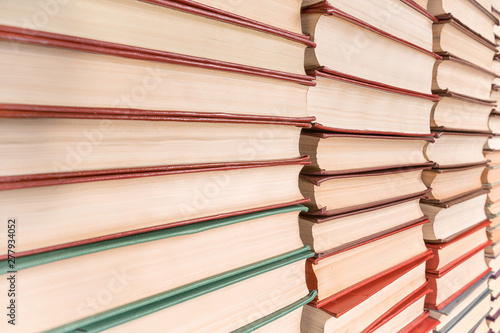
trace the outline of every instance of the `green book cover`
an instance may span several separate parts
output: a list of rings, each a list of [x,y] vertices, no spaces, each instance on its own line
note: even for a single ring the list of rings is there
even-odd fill
[[[310,257],[314,254],[307,245],[305,247],[250,265],[221,274],[193,283],[147,298],[65,325],[48,331],[52,333],[75,332],[100,332],[172,306],[189,300],[264,273]],[[290,312],[299,307],[299,303],[295,303],[290,306],[282,310],[278,313],[274,313],[272,317],[267,318],[261,322],[255,324],[255,329]],[[305,304],[315,297],[315,292],[312,292],[307,298],[300,301],[300,304]],[[250,332],[249,328],[241,332]]]
[[[16,258],[16,271],[57,261],[121,247],[163,239],[184,235],[197,233],[229,225],[269,216],[281,214],[296,211],[307,211],[307,208],[301,205],[290,206],[241,215],[220,219],[197,223],[155,231],[108,240],[79,246]],[[6,274],[9,269],[7,259],[0,261],[0,274]]]

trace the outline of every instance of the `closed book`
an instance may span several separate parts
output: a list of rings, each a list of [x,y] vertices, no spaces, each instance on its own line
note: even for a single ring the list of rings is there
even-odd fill
[[[297,33],[291,33],[260,24],[255,25],[247,20],[228,17],[220,13],[176,1],[139,1],[129,0],[120,2],[111,0],[105,1],[90,0],[88,1],[74,1],[58,6],[57,15],[53,15],[44,25],[26,24],[25,17],[36,17],[39,7],[31,1],[7,2],[3,4],[5,15],[0,21],[4,29],[15,28],[30,34],[62,40],[75,40],[80,43],[108,45],[118,49],[132,49],[152,54],[163,55],[171,53],[182,54],[193,58],[202,58],[234,65],[267,69],[304,76],[303,53],[309,43],[306,37]],[[88,15],[92,17],[92,24],[87,24]],[[295,24],[298,23],[298,13],[295,13]]]
[[[454,318],[441,328],[434,330],[438,333],[445,333],[474,332],[478,328],[488,315],[491,308],[490,303],[489,294],[486,292],[481,295],[481,296],[474,300],[458,316]]]
[[[313,84],[310,76],[291,77],[272,70],[264,72],[221,64],[213,64],[200,60],[190,60],[179,54],[159,55],[131,50],[123,50],[97,44],[78,43],[72,40],[60,40],[34,35],[4,31],[0,30],[0,51],[5,61],[1,63],[3,75],[0,84],[2,91],[0,108],[1,112],[22,116],[28,111],[38,116],[48,113],[96,113],[128,115],[166,115],[204,116],[208,114],[253,115],[296,117],[307,117],[306,96],[307,86]],[[29,63],[31,67],[8,65],[12,63]],[[78,79],[66,81],[65,77],[73,77]],[[37,84],[32,81],[34,76],[38,78]],[[42,94],[39,89],[41,84],[44,88]],[[12,42],[17,46],[13,50]],[[178,98],[186,95],[190,98]],[[257,94],[261,98],[253,98]],[[64,69],[59,68],[64,64]]]
[[[427,8],[429,12],[440,19],[448,19],[453,18],[460,21],[471,30],[487,40],[494,43],[493,26],[499,22],[491,13],[491,10],[480,5],[477,1],[459,0],[429,0]]]
[[[364,330],[363,333],[380,332],[399,332],[405,329],[406,326],[422,314],[424,307],[425,296],[431,292],[427,285],[423,285],[399,302],[394,305],[390,310]]]
[[[438,103],[434,105],[431,115],[431,127],[435,132],[444,131],[486,132],[492,131],[488,125],[488,118],[494,106],[494,101],[486,101],[455,94],[450,92],[441,95]]]
[[[451,92],[464,96],[477,99],[484,101],[490,101],[491,86],[497,75],[490,71],[470,62],[455,57],[445,56],[442,60],[438,60],[435,64],[432,85],[432,92],[436,94],[445,94]],[[471,77],[475,78],[472,81]]]
[[[91,332],[104,329],[109,332],[137,331],[147,327],[150,332],[205,332],[232,332],[236,333],[251,332],[280,332],[285,333],[299,331],[303,306],[314,297],[315,291],[308,292],[303,279],[298,273],[304,261],[299,261],[268,271],[261,269],[251,271],[209,284],[209,285],[154,302],[133,310],[92,323],[80,325],[78,331]],[[266,303],[265,309],[261,306]],[[212,311],[206,311],[208,307]]]
[[[334,215],[366,208],[373,207],[423,194],[429,191],[423,183],[421,179],[422,170],[427,167],[423,166],[370,172],[330,176],[321,176],[301,175],[299,181],[301,190],[304,196],[310,198],[311,202],[306,205],[310,208],[309,214],[317,215]]]
[[[426,246],[433,251],[434,257],[427,262],[427,272],[447,271],[447,267],[452,267],[456,263],[471,253],[475,253],[478,248],[484,248],[486,244],[491,244],[491,240],[489,240],[486,231],[486,229],[490,223],[489,221],[485,221],[457,235],[446,242],[440,243],[427,243]]]
[[[302,19],[304,32],[313,35],[313,40],[317,45],[315,49],[306,49],[306,56],[305,65],[308,70],[324,67],[351,77],[362,78],[366,80],[425,94],[430,93],[430,84],[432,77],[432,68],[436,59],[441,57],[427,50],[375,27],[331,5],[321,7],[304,9]],[[357,44],[350,36],[358,34],[363,42]],[[389,58],[387,54],[387,49],[391,50]]]
[[[428,143],[424,150],[425,156],[431,161],[435,162],[435,168],[455,168],[476,165],[484,165],[487,161],[483,154],[483,148],[490,135],[486,133],[445,132],[434,132],[435,141],[431,143]],[[455,153],[458,151],[462,152],[459,154]]]
[[[426,296],[426,307],[438,311],[442,309],[465,291],[490,272],[490,268],[488,268],[484,261],[484,248],[479,248],[476,252],[463,257],[461,261],[457,262],[451,267],[446,267],[446,270],[442,270],[434,272],[428,272],[427,277],[429,281],[429,287],[434,291]]]
[[[368,283],[363,285],[358,288],[354,288],[344,295],[326,303],[317,308],[310,305],[305,307],[304,312],[304,320],[303,331],[307,332],[314,331],[312,327],[316,327],[322,332],[333,332],[345,329],[351,329],[360,332],[388,312],[396,304],[411,294],[425,284],[424,271],[425,261],[430,256],[424,255],[399,266],[387,274],[373,279]]]
[[[452,19],[447,20],[441,20],[433,25],[433,30],[434,40],[433,51],[441,55],[448,56],[453,56],[470,62],[490,71],[492,70],[493,58],[497,52],[495,43],[483,38],[472,30],[459,21]]]
[[[432,190],[427,195],[428,197],[427,202],[439,203],[453,200],[478,191],[482,189],[483,185],[481,181],[481,176],[485,168],[485,164],[479,164],[466,167],[450,168],[441,169],[437,168],[423,171],[422,178],[423,182]]]
[[[130,303],[135,305],[126,307],[127,311],[148,303],[152,297],[157,299],[166,295],[177,295],[181,292],[202,287],[212,282],[262,266],[281,263],[290,257],[303,259],[313,255],[309,248],[302,246],[297,229],[297,213],[303,209],[300,205],[280,209],[188,225],[79,246],[16,258],[16,269],[23,280],[26,291],[17,297],[18,302],[25,304],[24,315],[27,319],[23,327],[36,327],[44,330],[84,319],[93,319],[97,315]],[[2,276],[9,276],[8,260],[2,260]],[[294,269],[302,274],[288,274],[304,278],[303,263]],[[54,307],[59,307],[57,321],[50,314]],[[8,281],[4,278],[1,283],[7,285]]]
[[[428,255],[422,239],[422,224],[426,222],[421,222],[371,241],[358,244],[350,248],[318,258],[308,260],[306,267],[307,282],[310,288],[318,290],[318,296],[314,304],[319,307],[348,293],[353,290],[369,283],[375,279],[388,274],[406,263]]]
[[[100,331],[117,326],[118,331],[122,330],[118,325],[127,323],[133,327],[136,323],[130,320],[144,320],[156,320],[155,312],[160,314],[160,320],[164,317],[159,310],[165,309],[170,318],[170,323],[156,327],[164,331],[165,325],[172,325],[173,330],[178,325],[192,325],[203,330],[205,325],[210,325],[212,315],[218,319],[214,324],[236,329],[250,321],[250,317],[261,311],[252,305],[252,301],[258,301],[267,298],[274,291],[281,286],[286,286],[280,299],[274,299],[275,303],[263,312],[263,316],[269,315],[276,311],[288,311],[301,306],[314,297],[315,291],[309,292],[305,286],[303,274],[297,274],[303,266],[303,260],[311,253],[306,250],[281,256],[280,260],[264,262],[237,270],[231,271],[168,291],[159,293],[148,297],[140,293],[136,293],[137,300],[133,302],[128,302],[121,297],[121,304],[112,308],[92,305],[98,310],[92,309],[90,313],[81,309],[89,305],[82,303],[79,309],[70,308],[63,313],[59,312],[57,320],[48,315],[43,318],[39,312],[30,316],[31,320],[24,323],[22,328],[29,331],[41,329],[56,332],[72,332],[84,330],[90,332]],[[219,306],[219,312],[205,311],[205,316],[198,316],[197,320],[186,320],[195,308],[208,303],[212,307]],[[244,290],[255,290],[254,298],[244,299]],[[19,325],[14,326],[10,325],[4,332],[17,332]],[[113,291],[116,298],[123,294],[108,286]],[[230,320],[233,315],[240,316],[238,321]],[[235,307],[242,312],[229,314]],[[69,316],[68,313],[77,313],[77,316]],[[284,284],[283,279],[292,276]],[[172,324],[174,320],[180,320],[176,324]],[[74,290],[69,295],[75,295]],[[225,308],[220,306],[225,303]]]
[[[385,0],[369,3],[362,0],[347,1],[345,0],[328,1],[314,0],[305,0],[302,5],[305,10],[315,8],[323,8],[327,10],[333,6],[347,14],[365,22],[368,25],[419,46],[424,49],[428,50],[432,50],[432,23],[437,20],[429,13],[425,10],[425,6],[419,7],[414,1],[402,0]],[[385,21],[381,17],[389,17]]]
[[[436,96],[379,84],[359,78],[354,78],[325,67],[314,70],[317,85],[310,88],[307,94],[307,106],[309,114],[317,118],[312,127],[320,131],[330,131],[363,134],[374,134],[406,136],[430,136],[429,119],[431,110],[438,97]],[[404,110],[404,112],[396,112],[396,110]]]
[[[372,171],[426,165],[430,164],[423,153],[423,148],[429,138],[404,137],[358,134],[326,133],[320,133],[312,131],[303,131],[300,138],[300,150],[301,154],[310,156],[311,165],[304,167],[302,173],[314,175],[330,175]]]
[[[439,324],[439,321],[429,316],[429,311],[427,310],[422,313],[422,315],[418,317],[397,333],[428,333],[432,332],[435,327]]]
[[[16,248],[17,253],[62,248],[181,225],[285,206],[306,201],[301,194],[296,181],[301,168],[307,163],[305,157],[299,159],[253,163],[239,163],[216,167],[176,169],[156,168],[152,171],[146,169],[131,173],[75,176],[66,178],[42,179],[0,183],[0,190],[2,216],[14,217],[23,223],[25,233],[19,234],[19,243]],[[6,231],[0,239],[6,242]]]
[[[479,224],[487,219],[484,208],[487,192],[486,190],[480,190],[470,194],[448,201],[440,203],[427,202],[423,199],[420,206],[425,215],[429,217],[430,222],[424,226],[424,239],[429,243],[444,243],[456,237],[465,231]]]
[[[317,253],[317,257],[322,257],[346,249],[363,242],[372,241],[388,234],[407,227],[418,222],[428,221],[422,212],[419,205],[420,196],[410,198],[374,207],[332,216],[316,216],[305,213],[301,214],[299,219],[299,223],[302,241],[313,249]]]
[[[438,311],[431,310],[431,316],[432,316],[440,320],[442,322],[436,327],[436,331],[441,332],[446,332],[459,325],[462,318],[475,306],[484,299],[488,297],[490,293],[488,289],[483,286],[467,296],[469,297],[464,298],[457,308],[446,316],[441,315]],[[480,319],[484,319],[485,312],[480,318]],[[474,324],[478,322],[479,318],[474,323]]]
[[[168,165],[173,169],[183,169],[188,167],[221,166],[236,162],[246,162],[295,158],[300,155],[298,145],[301,127],[309,125],[305,122],[298,122],[287,120],[263,120],[256,117],[252,120],[231,120],[222,118],[203,118],[173,117],[167,118],[151,116],[150,120],[115,119],[102,115],[95,115],[93,119],[57,118],[3,118],[0,122],[0,130],[11,139],[0,147],[2,154],[9,157],[0,167],[0,182],[17,181],[44,177],[49,178],[74,177],[76,172],[80,175],[102,173],[129,173],[146,168],[152,171],[155,167]]]

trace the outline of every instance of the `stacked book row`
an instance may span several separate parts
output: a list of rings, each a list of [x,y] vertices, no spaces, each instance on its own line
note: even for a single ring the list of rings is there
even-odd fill
[[[426,151],[434,140],[429,127],[429,118],[438,96],[432,94],[432,69],[440,56],[432,52],[432,24],[436,19],[422,7],[411,1],[339,1],[304,1],[302,13],[303,32],[313,37],[316,47],[307,49],[305,64],[307,72],[316,77],[316,86],[309,88],[307,99],[308,114],[317,118],[310,129],[302,130],[300,142],[301,152],[310,156],[312,165],[303,167],[300,178],[300,187],[304,196],[312,200],[305,204],[309,210],[300,214],[301,238],[315,251],[315,256],[307,261],[306,270],[308,286],[319,293],[313,302],[305,307],[301,332],[427,332],[435,327],[438,321],[429,317],[429,311],[424,311],[425,300],[432,292],[426,280],[426,261],[432,257],[432,251],[425,246],[422,229],[428,221],[420,206],[420,199],[428,195],[429,190],[422,179],[422,173],[433,165]]]
[[[315,44],[301,32],[300,1],[255,1],[237,4],[212,0],[146,1],[85,0],[44,2],[25,0],[1,2],[0,35],[0,114],[1,118],[0,213],[3,222],[0,243],[2,304],[8,304],[8,318],[0,323],[1,332],[137,332],[145,329],[149,332],[299,332],[303,306],[315,297],[316,291],[308,289],[305,279],[305,259],[314,255],[300,240],[298,217],[306,200],[298,188],[298,172],[309,163],[299,150],[300,131],[311,126],[306,105],[306,94],[314,79],[304,71],[304,49]]]
[[[427,247],[433,251],[434,258],[427,263],[427,277],[433,291],[426,301],[426,306],[431,312],[431,317],[440,320],[434,332],[467,332],[486,333],[490,330],[488,318],[491,309],[490,292],[487,285],[491,269],[484,260],[484,251],[491,243],[485,231],[490,225],[483,207],[490,195],[483,187],[486,159],[481,151],[491,136],[489,117],[496,104],[491,98],[491,85],[496,77],[493,71],[493,59],[497,51],[493,29],[498,20],[491,14],[491,1],[461,1],[429,0],[427,9],[439,19],[433,26],[433,50],[443,58],[435,64],[433,76],[433,93],[439,95],[440,100],[434,108],[431,123],[435,141],[431,146],[432,159],[436,165],[424,176],[424,180],[432,189],[428,199],[422,200],[422,209],[432,222],[424,227],[424,237]]]
[[[488,236],[492,244],[485,249],[485,259],[492,271],[489,281],[489,287],[491,291],[491,310],[490,314],[487,318],[491,332],[500,332],[500,305],[499,301],[500,289],[500,281],[499,277],[500,273],[499,242],[498,231],[500,223],[500,205],[499,189],[500,179],[497,171],[500,161],[498,138],[500,131],[500,120],[498,112],[498,103],[500,99],[498,87],[500,71],[500,62],[498,56],[498,47],[492,66],[492,70],[497,76],[493,82],[491,94],[491,99],[495,102],[496,106],[489,117],[489,125],[493,136],[489,139],[484,148],[484,154],[489,162],[482,178],[483,186],[490,191],[488,195],[485,210],[491,224],[487,227]],[[498,19],[500,18],[500,2],[496,1],[491,1],[491,10],[493,15]],[[500,25],[496,24],[493,29],[496,42],[498,46],[500,31]]]
[[[229,1],[207,0],[84,0],[41,2],[30,0],[0,1],[4,15],[0,19],[0,155],[0,215],[4,229],[0,230],[0,284],[2,304],[8,304],[7,320],[0,322],[1,332],[136,332],[147,328],[148,332],[315,332],[482,333],[499,331],[500,300],[499,255],[500,196],[495,197],[500,159],[500,118],[497,114],[499,61],[495,61],[499,6],[494,0],[336,0]]]

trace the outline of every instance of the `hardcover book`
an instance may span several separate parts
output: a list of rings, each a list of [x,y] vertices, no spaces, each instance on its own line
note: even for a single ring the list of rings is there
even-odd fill
[[[416,290],[425,285],[424,268],[424,263],[428,256],[424,256],[400,266],[391,272],[378,278],[370,280],[371,282],[350,291],[346,294],[325,304],[318,308],[310,305],[304,308],[304,320],[302,328],[303,332],[336,332],[346,330],[351,330],[359,332],[364,330],[374,323],[385,314],[390,311],[393,305],[401,301],[410,295]]]
[[[185,116],[230,115],[238,117],[252,115],[295,117],[308,117],[306,103],[307,86],[313,84],[309,76],[290,77],[275,71],[260,72],[221,64],[211,64],[200,60],[194,61],[186,59],[181,55],[173,54],[166,56],[117,49],[104,46],[57,40],[43,37],[3,31],[0,25],[0,53],[5,61],[0,64],[3,75],[0,81],[0,111],[25,117],[27,112],[38,117],[53,113],[67,113],[137,115],[176,115]],[[29,69],[25,66],[12,66],[13,63],[30,64]],[[68,76],[75,80],[64,80]],[[178,98],[186,95],[190,98]],[[38,78],[35,84],[33,77]]]
[[[423,147],[430,138],[398,137],[390,136],[332,133],[321,133],[310,131],[303,131],[300,137],[300,154],[310,156],[311,165],[304,167],[302,173],[314,175],[330,175],[370,171],[427,165],[431,165],[423,154]]]
[[[305,66],[307,70],[313,70],[324,67],[352,78],[362,78],[368,81],[425,94],[430,94],[430,83],[432,79],[432,68],[436,59],[440,59],[438,55],[375,27],[331,5],[314,7],[303,10],[302,21],[304,32],[311,35],[313,40],[317,45],[315,49],[310,48],[306,49],[305,60]],[[363,42],[359,45],[351,38],[355,35],[362,36]],[[387,50],[390,50],[390,57],[387,56]]]
[[[46,179],[0,183],[0,214],[4,219],[14,216],[23,221],[24,230],[15,249],[19,253],[69,247],[84,243],[92,243],[108,239],[208,220],[285,206],[306,201],[301,194],[296,180],[307,158],[257,163],[237,163],[226,166],[170,170],[166,168],[130,173]],[[0,242],[7,242],[7,231],[0,235]],[[6,254],[7,247],[0,252]]]
[[[310,209],[309,213],[316,215],[334,215],[366,208],[373,207],[392,202],[424,194],[428,191],[427,187],[422,183],[421,177],[422,171],[425,167],[418,167],[414,168],[408,168],[342,175],[328,176],[319,176],[301,175],[299,181],[301,190],[304,196],[310,198],[310,202],[306,204]]]
[[[361,243],[324,257],[308,260],[306,267],[307,280],[309,288],[317,290],[318,294],[315,306],[320,307],[331,301],[339,298],[353,290],[369,283],[377,278],[388,274],[405,263],[420,257],[427,256],[427,250],[422,239],[422,224],[425,222],[421,222],[389,234],[372,241]]]
[[[314,71],[316,78],[316,86],[309,88],[307,95],[307,106],[309,113],[317,118],[313,125],[315,129],[322,131],[331,131],[361,134],[376,134],[406,136],[430,136],[429,121],[430,113],[434,103],[439,100],[437,96],[381,85],[358,78],[350,78],[343,74],[324,67]]]
[[[304,259],[313,255],[309,248],[302,246],[297,227],[297,214],[304,208],[299,205],[269,211],[239,216],[161,230],[84,245],[16,258],[16,269],[22,277],[24,291],[16,299],[23,304],[23,316],[25,320],[16,327],[3,330],[17,332],[20,326],[24,331],[46,330],[68,324],[75,323],[89,323],[101,318],[132,310],[161,299],[196,289],[210,290],[210,283],[252,270],[270,266],[278,267],[290,262]],[[293,284],[288,286],[283,279],[271,279],[268,284],[277,283],[284,287],[284,293],[292,292],[292,302],[306,295],[303,260],[283,276],[296,277],[287,281]],[[7,288],[8,260],[2,260],[2,277],[0,285]],[[120,290],[104,302],[90,303],[89,299],[104,297],[114,290]],[[57,318],[52,315],[54,307],[59,308]]]
[[[129,0],[118,1],[114,0],[75,0],[59,6],[57,15],[52,16],[44,25],[26,24],[25,17],[36,17],[39,8],[37,3],[29,0],[22,0],[14,2],[6,1],[1,2],[4,14],[0,20],[1,26],[16,28],[29,34],[38,35],[60,40],[73,40],[80,43],[107,45],[117,49],[134,50],[157,55],[180,54],[194,58],[203,58],[238,66],[242,66],[274,70],[299,75],[305,75],[302,61],[305,48],[309,45],[306,36],[284,32],[279,29],[265,29],[260,25],[253,25],[246,21],[228,17],[184,2],[164,0],[160,1],[154,0],[143,1]],[[298,24],[298,11],[292,17]],[[284,14],[277,10],[277,17]],[[270,1],[272,7],[278,1]],[[92,25],[87,21],[92,16]],[[293,27],[297,32],[298,26]]]

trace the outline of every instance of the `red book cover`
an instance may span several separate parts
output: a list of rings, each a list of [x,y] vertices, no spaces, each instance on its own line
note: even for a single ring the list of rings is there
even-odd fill
[[[429,316],[429,310],[422,312],[422,315],[417,318],[397,333],[427,333],[434,329],[440,322],[440,321]]]
[[[149,177],[181,174],[198,173],[212,171],[228,171],[237,169],[263,168],[268,167],[288,165],[308,165],[307,156],[295,159],[274,161],[258,162],[249,164],[245,163],[231,163],[225,166],[217,165],[212,166],[208,165],[203,168],[181,168],[165,166],[166,167],[144,168],[134,169],[135,173],[128,169],[120,170],[115,173],[108,173],[78,172],[64,175],[64,177],[58,174],[45,175],[33,178],[27,176],[22,179],[3,179],[4,181],[0,183],[0,190],[6,191],[16,189],[90,182]],[[243,210],[220,213],[215,215],[199,217],[194,218],[171,223],[108,234],[96,237],[51,246],[23,252],[15,253],[18,257],[50,251],[122,237],[156,230],[160,230],[209,220],[262,211],[270,209],[308,202],[310,199],[298,199],[291,202],[285,202],[277,204],[268,205],[264,205]]]
[[[426,261],[429,256],[419,256],[413,260],[403,264],[387,274],[375,279],[370,283],[361,286],[361,287],[352,290],[348,293],[323,305],[320,308],[324,311],[337,318],[343,315],[375,294],[398,279],[402,276]]]
[[[314,85],[314,76],[289,73],[273,70],[237,64],[168,52],[149,49],[102,41],[32,30],[2,25],[0,25],[0,39],[13,42],[34,44],[104,54],[135,59],[146,60],[199,67],[274,78],[307,85]]]
[[[429,273],[437,274],[437,271],[435,270],[439,265],[440,258],[439,257],[439,250],[443,249],[449,246],[454,244],[459,241],[476,232],[487,227],[491,222],[487,221],[484,221],[473,227],[452,239],[446,242],[442,243],[426,243],[426,246],[433,251],[434,257],[427,262],[427,269]],[[446,272],[454,267],[460,262],[474,254],[477,253],[478,249],[483,247],[486,244],[479,244],[476,248],[468,252],[457,258],[444,267],[439,271]]]
[[[488,274],[492,270],[489,268],[483,272],[455,293],[439,304],[436,304],[436,300],[437,294],[436,292],[437,288],[436,282],[437,278],[432,275],[428,275],[428,285],[433,291],[432,293],[428,294],[426,298],[426,302],[425,306],[430,309],[438,311],[445,307],[469,288],[482,278]]]
[[[429,259],[432,255],[432,251],[428,250],[428,251],[418,255],[411,259],[401,263],[386,270],[365,279],[326,298],[321,300],[315,299],[311,304],[318,308],[322,308],[327,304],[360,288],[369,285],[379,279],[389,275],[404,266],[412,265],[411,263],[419,262],[421,260],[425,261]],[[306,263],[306,278],[309,289],[317,289],[317,281],[312,269],[313,264],[309,259]]]
[[[395,317],[400,313],[410,306],[430,293],[432,290],[428,288],[426,284],[424,285],[409,295],[397,304],[382,316],[379,318],[368,327],[361,333],[370,333],[375,331],[380,328],[385,324]]]
[[[325,206],[318,210],[308,212],[309,215],[320,216],[331,216],[378,206],[390,203],[396,201],[404,200],[410,198],[424,195],[432,190],[427,188],[427,189],[414,193],[399,196],[372,202],[365,203],[347,207],[335,209],[329,209]],[[347,178],[351,178],[379,176],[409,172],[420,170],[430,169],[430,166],[420,166],[418,167],[411,167],[399,169],[385,170],[361,173],[350,174],[329,176],[323,176],[301,175],[301,178],[317,186],[321,186],[323,182],[336,179]]]

